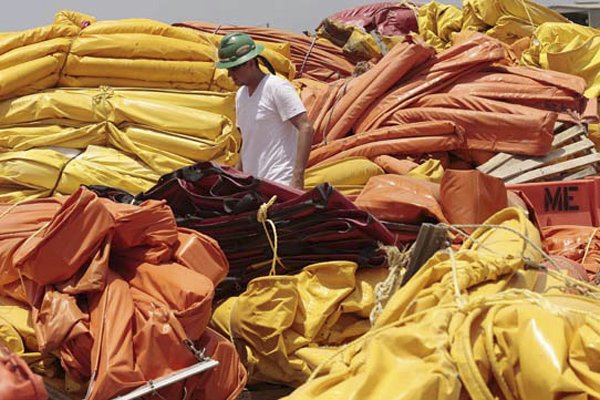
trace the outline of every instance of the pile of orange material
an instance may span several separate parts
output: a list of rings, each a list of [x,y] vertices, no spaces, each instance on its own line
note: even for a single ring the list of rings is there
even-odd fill
[[[429,46],[416,38],[407,37],[405,42],[397,44],[383,59],[363,75],[331,83],[324,88],[306,88],[302,96],[316,131],[313,148],[308,165],[312,166],[328,160],[352,156],[364,156],[371,159],[381,155],[395,155],[399,156],[437,152],[469,152],[469,157],[478,163],[486,160],[497,151],[535,156],[546,155],[551,147],[555,121],[560,120],[575,122],[574,113],[582,114],[587,102],[583,95],[586,83],[580,78],[561,73],[530,68],[511,66],[505,48],[499,41],[478,33],[471,33],[450,49],[438,54]]]
[[[325,40],[276,29],[233,25],[219,25],[207,22],[192,21],[174,24],[178,26],[193,28],[208,33],[223,35],[227,33],[239,31],[247,33],[255,40],[277,43],[290,43],[291,60],[296,66],[296,78],[308,78],[323,82],[330,82],[351,76],[355,66],[345,57],[342,49]]]
[[[0,207],[0,294],[29,305],[39,348],[32,350],[59,354],[68,379],[80,384],[82,392],[88,387],[88,399],[106,399],[127,393],[150,381],[199,362],[182,341],[189,339],[208,356],[221,362],[219,367],[160,390],[161,396],[168,398],[181,398],[184,392],[194,399],[235,398],[246,384],[246,373],[232,344],[207,327],[211,314],[215,286],[226,276],[228,269],[226,258],[214,240],[196,232],[177,227],[171,209],[162,201],[148,201],[139,206],[119,204],[98,197],[87,189],[80,189],[69,197],[53,198]]]

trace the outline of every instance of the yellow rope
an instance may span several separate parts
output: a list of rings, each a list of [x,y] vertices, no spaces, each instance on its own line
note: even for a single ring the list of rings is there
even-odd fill
[[[466,307],[466,302],[462,295],[458,279],[458,270],[454,253],[450,245],[447,249],[451,263],[453,283],[454,289],[454,295],[458,309],[462,310]]]
[[[533,29],[537,28],[536,27],[536,26],[533,21],[533,20],[529,11],[529,7],[526,4],[524,0],[521,0],[521,3],[526,12],[530,23]]]
[[[385,280],[380,282],[375,285],[375,304],[370,314],[369,318],[372,325],[383,310],[389,299],[399,288],[406,271],[407,266],[414,246],[414,243],[408,250],[404,249],[400,250],[397,246],[379,246],[386,254],[386,258],[389,272]]]
[[[276,227],[273,221],[268,218],[268,211],[271,206],[275,203],[278,197],[275,194],[267,203],[263,203],[259,208],[257,212],[257,220],[262,223],[263,228],[269,244],[271,248],[273,255],[270,272],[269,273],[270,276],[276,274],[276,264],[278,263],[281,267],[285,269],[284,265],[281,261],[278,256],[278,237]],[[270,225],[273,232],[273,237],[272,239],[267,228],[267,223]]]

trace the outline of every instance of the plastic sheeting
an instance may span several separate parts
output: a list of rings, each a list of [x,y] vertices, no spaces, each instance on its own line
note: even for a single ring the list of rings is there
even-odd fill
[[[56,14],[54,24],[19,32],[3,34],[0,40],[0,99],[31,93],[56,86],[93,87],[104,85],[123,87],[170,88],[194,90],[234,91],[236,87],[225,71],[215,67],[216,51],[220,37],[216,35],[203,34],[157,21],[142,19],[131,19],[112,21],[97,21],[92,17],[74,12],[62,11]],[[291,79],[296,75],[295,67],[289,59],[289,45],[266,43],[264,55],[284,78]]]
[[[370,331],[357,340],[334,353],[316,372],[316,376],[285,399],[391,398],[396,399],[423,398],[434,399],[491,398],[557,398],[567,393],[581,397],[599,397],[598,372],[596,366],[597,320],[595,316],[600,310],[599,291],[593,287],[562,293],[573,281],[563,275],[525,269],[525,259],[533,263],[541,261],[541,254],[533,248],[541,244],[539,234],[523,213],[515,209],[506,209],[489,218],[487,224],[505,227],[512,231],[488,226],[477,229],[456,253],[444,251],[435,254],[408,283],[392,296]]]
[[[350,156],[364,156],[371,159],[381,155],[407,156],[464,150],[491,153],[498,152],[532,155],[545,155],[551,148],[554,126],[558,119],[571,122],[580,122],[576,115],[585,112],[587,101],[583,95],[586,83],[580,78],[562,73],[531,68],[502,66],[508,57],[504,46],[498,41],[477,33],[472,33],[462,43],[436,55],[423,42],[409,40],[399,44],[369,71],[359,77],[329,84],[325,89],[311,89],[311,96],[305,96],[309,116],[315,125],[314,145],[309,158],[309,166]],[[449,136],[447,130],[440,134],[439,128],[443,122],[454,126],[455,135]],[[433,132],[433,125],[438,128],[437,135],[428,137],[424,131]],[[420,128],[411,135],[409,131],[413,125]],[[425,128],[426,123],[431,123],[431,128]]]
[[[597,227],[577,226],[573,225],[569,226],[562,225],[558,226],[549,226],[542,229],[544,240],[543,244],[545,249],[550,255],[561,256],[584,266],[590,280],[595,282],[596,284],[600,283],[598,274],[600,271],[600,231]]]
[[[385,256],[379,244],[394,245],[394,237],[381,223],[366,212],[358,209],[355,205],[328,184],[319,185],[307,193],[246,175],[232,168],[220,166],[215,163],[200,163],[163,176],[156,186],[135,197],[123,192],[108,188],[94,188],[100,195],[125,203],[138,203],[148,200],[166,200],[176,216],[178,224],[201,232],[217,239],[228,259],[230,267],[228,279],[216,289],[218,298],[227,297],[241,292],[251,279],[274,272],[278,274],[295,274],[308,264],[333,260],[355,261],[361,267],[380,267],[385,265]],[[261,207],[274,226],[267,222],[261,223],[258,216]],[[275,249],[277,256],[275,266],[273,262]]]
[[[419,33],[427,43],[434,47],[439,52],[451,46],[452,34],[461,30],[462,26],[462,11],[458,8],[452,5],[441,4],[434,1],[432,1],[419,7],[417,20],[419,29]]]
[[[215,241],[196,232],[177,228],[173,214],[164,202],[149,201],[140,206],[121,204],[98,198],[88,190],[80,189],[69,197],[45,199],[9,206],[0,206],[2,222],[0,233],[0,294],[28,304],[32,309],[32,319],[40,352],[59,354],[67,375],[81,387],[90,379],[89,399],[106,399],[125,393],[154,379],[198,362],[181,341],[188,338],[198,345],[205,344],[215,351],[206,353],[221,362],[219,370],[204,372],[203,381],[226,377],[207,397],[203,397],[202,378],[189,378],[185,383],[188,394],[195,398],[235,398],[245,383],[246,375],[232,346],[206,328],[210,315],[214,288],[227,274],[228,266],[224,255]],[[165,397],[180,397],[183,390],[182,383],[160,390]]]
[[[368,32],[374,30],[382,35],[395,36],[407,34],[417,31],[417,24],[414,7],[410,4],[402,2],[379,2],[342,10],[331,15],[326,18],[332,20],[359,27]]]
[[[308,114],[315,128],[315,134],[314,141],[318,143],[326,135],[328,140],[344,137],[361,117],[369,105],[384,94],[414,68],[430,58],[433,53],[430,49],[409,40],[396,45],[383,59],[367,72],[356,78],[345,81],[340,84],[328,86],[332,92],[322,97],[324,103],[311,105]]]
[[[600,30],[571,23],[548,22],[540,25],[533,34],[529,48],[524,51],[521,58],[522,64],[535,66],[550,70],[559,71],[581,77],[586,80],[587,88],[584,94],[589,98],[597,98],[600,94]]]
[[[341,193],[347,196],[354,196],[358,195],[370,178],[384,173],[384,171],[376,164],[364,157],[351,157],[346,159],[322,164],[306,169],[305,174],[305,190],[310,190],[319,185],[324,183],[328,183],[332,185]]]
[[[463,30],[475,30],[484,32],[490,36],[509,44],[521,38],[531,36],[536,27],[546,22],[564,22],[568,24],[569,20],[555,11],[529,0],[500,0],[492,2],[485,0],[464,0],[463,5]]]
[[[143,192],[155,184],[159,176],[198,161],[218,160],[232,165],[237,159],[240,142],[239,132],[235,128],[234,94],[152,90],[100,88],[96,89],[56,89],[1,102],[0,149],[5,150],[0,155],[0,199],[4,202],[17,202],[27,198],[44,197],[56,194],[70,194],[82,184],[99,184],[123,189],[133,193]]]
[[[388,269],[358,269],[357,264],[350,262],[332,261],[307,266],[295,276],[271,276],[258,278],[250,282],[245,292],[238,297],[232,297],[217,308],[213,316],[213,324],[232,338],[243,355],[252,380],[282,383],[295,386],[302,384],[318,364],[325,360],[330,351],[327,347],[340,345],[364,334],[370,327],[369,314],[376,301],[375,284],[387,277]]]
[[[508,207],[508,196],[506,188],[502,180],[480,172],[476,170],[467,171],[447,170],[441,179],[440,192],[440,200],[444,214],[451,224],[480,224],[502,209]],[[470,233],[475,228],[465,228]]]
[[[358,207],[372,213],[378,218],[387,221],[411,224],[417,224],[422,222],[433,221],[447,222],[441,208],[439,194],[439,185],[428,182],[408,176],[392,175],[382,175],[371,178],[355,201]]]

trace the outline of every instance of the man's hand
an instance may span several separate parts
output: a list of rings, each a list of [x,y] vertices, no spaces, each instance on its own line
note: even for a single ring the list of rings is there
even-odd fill
[[[290,186],[303,190],[304,188],[304,173],[311,147],[314,131],[312,126],[305,112],[304,112],[290,119],[291,123],[298,129],[298,139],[296,159],[293,172],[293,177]]]
[[[296,189],[303,190],[304,190],[304,177],[303,175],[301,176],[295,173],[290,184],[290,186]]]

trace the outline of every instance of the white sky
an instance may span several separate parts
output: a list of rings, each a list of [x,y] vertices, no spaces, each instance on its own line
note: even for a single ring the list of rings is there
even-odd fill
[[[55,12],[63,9],[67,9],[84,12],[101,20],[131,18],[150,18],[169,23],[191,20],[207,21],[212,23],[264,26],[268,23],[272,26],[299,33],[303,30],[314,30],[322,19],[335,12],[353,6],[372,3],[374,1],[346,0],[94,0],[5,0],[3,10],[0,14],[0,32],[18,31],[51,23]],[[573,0],[537,0],[541,4],[570,4]],[[461,4],[461,0],[438,0],[438,2],[457,5]],[[428,2],[421,0],[421,4]]]

